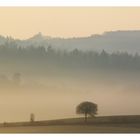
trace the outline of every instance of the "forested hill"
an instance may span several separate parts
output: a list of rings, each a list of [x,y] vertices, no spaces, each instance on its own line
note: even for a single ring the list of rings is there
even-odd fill
[[[14,39],[11,37],[6,37],[0,36],[0,44],[2,45],[6,43],[8,44],[10,41],[11,46],[15,46],[16,45],[19,47],[23,47],[36,46],[34,47],[44,46],[46,49],[48,46],[52,46],[55,49],[63,49],[71,51],[72,50],[76,48],[84,51],[91,50],[100,52],[104,49],[105,51],[110,52],[110,53],[119,51],[122,52],[126,52],[134,54],[137,52],[138,53],[140,53],[140,30],[135,30],[137,31],[114,31],[106,32],[100,35],[93,35],[85,37],[69,38],[55,38],[47,36],[45,36],[40,33],[39,33],[28,39],[24,40]]]
[[[46,50],[44,47],[29,47],[25,48],[17,47],[11,47],[9,43],[7,46],[0,46],[0,70],[7,71],[7,70],[14,71],[22,72],[23,70],[27,71],[31,71],[33,73],[34,71],[38,71],[39,73],[46,72],[54,70],[63,72],[63,70],[71,71],[74,70],[80,71],[84,70],[85,71],[92,72],[95,70],[111,70],[132,71],[137,72],[135,71],[140,71],[140,56],[137,54],[134,55],[126,53],[118,53],[120,52],[114,53],[108,53],[104,50],[103,49],[100,53],[95,51],[86,51],[86,52],[76,49],[75,49],[71,51],[60,50],[56,50],[49,46]]]

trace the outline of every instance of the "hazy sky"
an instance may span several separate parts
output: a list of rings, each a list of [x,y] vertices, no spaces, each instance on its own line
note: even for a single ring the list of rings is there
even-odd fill
[[[30,7],[26,8],[21,7],[15,8],[16,7],[10,8],[2,8],[1,6],[0,11],[0,34],[6,36],[12,36],[16,38],[20,38],[25,39],[32,36],[38,32],[42,32],[44,35],[56,37],[56,36],[63,37],[88,36],[92,34],[101,33],[105,31],[118,30],[139,30],[140,28],[140,8],[105,8],[89,7],[91,8],[85,7],[87,8],[73,8],[63,7],[55,8],[57,7],[32,8]]]

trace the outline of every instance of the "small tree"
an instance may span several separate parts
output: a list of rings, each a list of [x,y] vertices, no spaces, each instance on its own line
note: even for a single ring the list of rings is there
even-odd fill
[[[30,115],[30,122],[34,122],[35,120],[35,116],[32,112]]]
[[[13,76],[13,83],[16,85],[14,86],[19,86],[21,82],[21,74],[19,73],[15,73]]]
[[[76,111],[76,113],[79,114],[84,114],[85,116],[85,122],[87,122],[87,115],[93,116],[97,114],[97,104],[90,102],[86,101],[81,103],[77,106]]]

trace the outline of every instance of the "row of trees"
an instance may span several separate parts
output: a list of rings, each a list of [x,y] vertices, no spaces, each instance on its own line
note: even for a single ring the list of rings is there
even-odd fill
[[[133,55],[126,52],[118,52],[110,54],[108,53],[104,50],[102,52],[88,51],[84,51],[84,52],[77,49],[72,50],[74,51],[59,50],[53,49],[50,45],[46,50],[45,47],[36,47],[38,48],[33,47],[23,48],[16,46],[12,47],[4,45],[0,47],[0,64],[11,63],[13,63],[19,65],[24,65],[28,63],[32,65],[40,66],[43,68],[48,67],[46,66],[51,65],[63,68],[83,68],[94,69],[98,68],[113,69],[119,69],[140,70],[140,56],[137,54]]]
[[[3,74],[0,74],[0,88],[3,88],[1,87],[6,88],[7,86],[10,87],[16,87],[16,88],[20,86],[21,82],[21,74],[19,73],[14,73],[11,79],[8,79],[10,78]]]

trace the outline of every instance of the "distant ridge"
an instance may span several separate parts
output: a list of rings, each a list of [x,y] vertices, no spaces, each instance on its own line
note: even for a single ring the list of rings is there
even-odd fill
[[[58,49],[68,50],[69,51],[77,48],[77,49],[85,51],[87,51],[91,50],[100,52],[100,51],[104,50],[110,53],[115,52],[127,52],[132,54],[139,53],[140,53],[140,30],[120,30],[116,31],[105,32],[102,34],[94,34],[90,36],[84,37],[63,38],[57,38],[41,35],[43,34],[39,32],[39,33],[28,39],[24,40],[9,38],[11,39],[1,36],[0,37],[0,45],[2,45],[6,43],[7,41],[11,41],[11,40],[16,43],[18,45],[16,46],[25,47],[33,46],[36,47],[43,46],[46,48],[51,45],[53,48]]]

